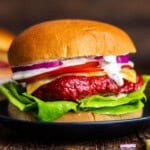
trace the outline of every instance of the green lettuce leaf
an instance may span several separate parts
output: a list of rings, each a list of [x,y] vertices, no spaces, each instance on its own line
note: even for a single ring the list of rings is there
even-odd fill
[[[4,84],[5,87],[10,90],[11,93],[18,99],[19,99],[19,101],[25,104],[31,103],[31,101],[27,98],[24,96],[20,94],[26,91],[25,90],[20,84],[19,84],[11,82],[6,83],[8,84]]]
[[[146,95],[142,94],[137,95],[136,99],[134,96],[134,98],[132,97],[134,94],[133,95],[129,96],[131,95],[124,96],[126,97],[116,98],[115,96],[113,97],[114,96],[106,97],[108,98],[99,95],[95,95],[88,98],[86,98],[81,101],[80,102],[80,108],[84,110],[88,110],[87,111],[95,108],[95,109],[103,107],[113,107],[122,105],[130,103],[135,103],[137,101],[143,99],[141,98],[145,98],[145,96]]]
[[[128,94],[122,97],[111,96],[103,97],[105,96],[96,95],[82,99],[81,101],[80,99],[80,108],[86,110],[90,110],[96,108],[107,107],[111,107],[118,106],[130,103],[134,103],[142,99],[146,99],[146,94],[145,96],[144,91],[146,87],[146,83],[144,83],[142,87],[136,91]]]
[[[139,100],[139,101],[136,102],[132,104],[127,104],[118,106],[111,108],[113,107],[105,107],[97,109],[91,112],[97,113],[95,114],[100,114],[115,115],[119,115],[128,113],[133,112],[144,107],[144,106],[143,102]]]
[[[37,109],[38,107],[36,114],[35,112],[35,116],[38,120],[43,121],[51,121],[56,119],[60,117],[64,114],[69,111],[73,111],[76,112],[77,110],[77,103],[76,103],[69,101],[59,101],[45,102],[31,95],[24,93],[24,95],[30,99],[32,99],[36,102],[37,106]]]
[[[36,103],[28,99],[21,94],[18,93],[18,90],[19,92],[21,88],[20,87],[19,89],[17,84],[13,82],[8,82],[10,83],[2,84],[4,85],[0,84],[0,92],[6,96],[4,97],[7,97],[10,102],[11,103],[22,111],[26,111],[30,110],[30,109],[35,107]]]

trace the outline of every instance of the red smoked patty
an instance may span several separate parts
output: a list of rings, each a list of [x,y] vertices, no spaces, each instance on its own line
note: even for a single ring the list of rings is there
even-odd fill
[[[139,75],[137,75],[137,79],[136,83],[130,82],[126,80],[124,80],[124,84],[123,86],[119,86],[111,79],[107,76],[96,76],[92,77],[78,76],[65,76],[55,80],[42,86],[33,93],[33,95],[43,100],[76,100],[89,96],[99,94],[106,95],[110,94],[114,94],[116,95],[120,93],[128,93],[134,91],[140,87],[143,83],[143,80],[141,76]]]

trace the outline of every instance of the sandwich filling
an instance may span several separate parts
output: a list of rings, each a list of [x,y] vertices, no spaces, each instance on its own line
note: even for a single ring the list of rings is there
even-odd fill
[[[108,95],[112,95],[125,94],[136,90],[142,85],[143,81],[140,75],[137,75],[134,69],[134,63],[131,61],[129,61],[128,55],[123,55],[121,56],[94,56],[65,59],[53,60],[45,62],[34,64],[29,64],[31,65],[13,67],[14,74],[12,79],[18,80],[25,81],[27,85],[27,93],[35,95],[35,96],[48,101],[52,99],[56,99],[57,100],[61,99],[68,100],[78,100],[85,97],[94,95],[99,94],[106,96]]]
[[[0,84],[7,82],[11,80],[11,76],[12,74],[10,66],[7,62],[3,61],[0,61]]]
[[[22,111],[31,111],[34,115],[37,120],[44,121],[51,121],[55,120],[60,117],[64,114],[70,111],[77,112],[85,111],[84,112],[90,111],[97,114],[118,115],[125,114],[139,110],[144,107],[143,99],[146,99],[144,92],[147,84],[150,79],[150,76],[144,76],[138,75],[134,69],[134,64],[129,60],[127,54],[122,56],[94,56],[74,58],[58,60],[43,62],[36,63],[23,66],[13,66],[12,70],[14,71],[13,79],[17,80],[22,83],[25,83],[25,88],[16,83],[12,82],[2,85],[0,85],[0,90],[9,100],[12,104]]]

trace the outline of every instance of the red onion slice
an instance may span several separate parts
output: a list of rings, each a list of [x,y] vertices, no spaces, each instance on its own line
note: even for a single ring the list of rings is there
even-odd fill
[[[117,63],[127,63],[129,60],[128,55],[120,55],[115,57],[117,58],[116,59]],[[100,60],[104,59],[103,58],[103,56],[95,56],[94,59],[99,61]]]
[[[119,55],[121,56],[117,56],[116,59],[118,63],[127,63],[129,60],[128,55]]]
[[[103,56],[95,56],[94,59],[97,60],[102,60],[103,58]]]
[[[12,67],[13,72],[24,71],[38,69],[45,68],[49,68],[56,67],[62,65],[62,61],[58,60],[54,60],[56,61],[44,62],[31,65],[25,66]]]
[[[53,60],[55,61],[43,62],[39,63],[30,65],[22,66],[18,66],[12,67],[13,72],[25,71],[39,69],[45,68],[46,69],[55,67],[63,65],[63,61],[66,61],[64,60]],[[116,61],[119,63],[127,63],[128,61],[128,55],[119,55],[121,56],[116,56]],[[91,61],[93,60],[98,61],[103,60],[103,56],[94,56],[89,57],[82,57],[87,59],[87,61]],[[71,59],[73,58],[69,58],[65,60]],[[75,58],[78,59],[78,58],[79,57]],[[82,58],[81,56],[80,58]]]

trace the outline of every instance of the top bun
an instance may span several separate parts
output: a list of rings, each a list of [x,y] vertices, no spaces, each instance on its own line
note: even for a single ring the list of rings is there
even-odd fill
[[[15,66],[20,65],[24,65],[51,59],[63,58],[72,57],[82,56],[99,55],[120,55],[125,54],[136,51],[135,47],[129,36],[125,32],[118,28],[114,26],[105,23],[94,21],[84,20],[70,19],[65,20],[57,20],[44,22],[33,26],[27,29],[23,32],[15,39],[10,48],[8,55],[9,60],[10,64]]]
[[[14,35],[8,31],[4,29],[0,28],[0,61],[7,61],[5,62],[9,61],[7,59],[7,53],[10,46],[14,38]]]
[[[8,51],[9,48],[14,38],[14,35],[8,31],[4,29],[0,28],[0,51]]]

